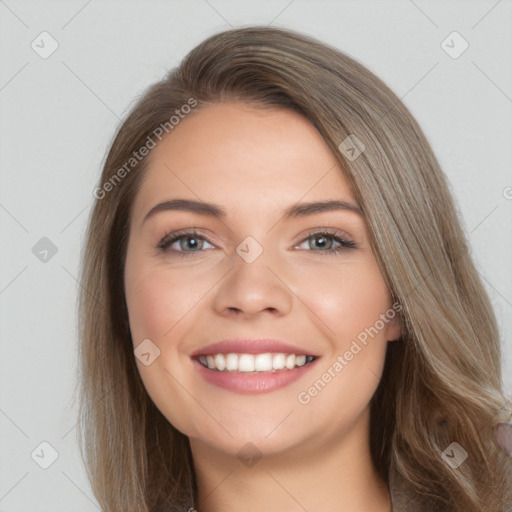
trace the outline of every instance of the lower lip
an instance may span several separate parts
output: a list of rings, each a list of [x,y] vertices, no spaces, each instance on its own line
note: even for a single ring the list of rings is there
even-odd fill
[[[310,370],[315,364],[318,359],[302,366],[289,370],[282,370],[274,372],[255,373],[257,374],[238,372],[230,372],[211,370],[205,367],[197,360],[193,359],[193,363],[199,372],[205,380],[219,387],[235,392],[245,394],[256,394],[270,392],[285,387],[298,379]]]

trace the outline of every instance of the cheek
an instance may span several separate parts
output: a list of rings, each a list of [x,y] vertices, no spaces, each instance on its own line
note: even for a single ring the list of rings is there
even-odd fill
[[[176,287],[167,286],[165,280],[159,279],[157,274],[140,271],[126,281],[126,296],[130,327],[134,344],[136,344],[146,337],[155,340],[160,340],[173,326],[173,319],[180,313],[174,310],[181,303],[178,299]]]
[[[331,419],[333,427],[349,422],[360,415],[366,408],[378,385],[384,364],[387,347],[386,329],[390,322],[383,322],[381,318],[391,306],[389,293],[377,266],[371,262],[361,261],[336,270],[329,275],[325,273],[315,275],[315,286],[303,284],[308,291],[308,307],[315,313],[310,317],[330,342],[330,348],[298,398],[301,404],[310,404],[306,408],[318,415],[327,414]],[[337,408],[335,404],[343,404]]]
[[[176,272],[171,275],[161,267],[147,261],[148,256],[128,252],[125,270],[125,289],[131,335],[135,347],[145,339],[149,339],[160,349],[160,355],[150,365],[146,366],[137,360],[137,367],[145,388],[154,403],[171,424],[183,433],[189,434],[193,429],[185,411],[194,409],[194,404],[190,397],[178,383],[185,383],[190,369],[190,360],[179,352],[179,342],[185,334],[186,322],[179,322],[198,302],[204,291],[183,276],[179,277]]]
[[[362,332],[377,325],[379,332],[384,336],[384,331],[380,315],[384,314],[391,306],[390,298],[386,285],[376,265],[371,262],[362,261],[338,269],[334,272],[320,274],[316,273],[314,277],[304,277],[303,289],[307,290],[308,304],[310,308],[323,323],[323,329],[327,337],[332,340],[337,349],[341,350]]]
[[[135,345],[145,338],[154,339],[157,344],[168,342],[179,328],[179,322],[198,305],[208,288],[209,282],[208,278],[196,278],[192,279],[184,273],[166,271],[162,266],[147,263],[135,257],[127,260],[125,275],[125,283],[126,297],[131,333]]]

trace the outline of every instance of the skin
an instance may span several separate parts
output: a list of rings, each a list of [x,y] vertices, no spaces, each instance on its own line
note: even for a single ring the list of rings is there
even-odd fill
[[[383,512],[391,510],[387,485],[376,475],[369,453],[369,403],[381,376],[388,342],[400,337],[398,317],[388,322],[308,404],[298,402],[298,393],[305,391],[349,348],[353,340],[393,305],[374,256],[363,216],[348,210],[329,211],[283,221],[281,212],[295,203],[335,199],[356,205],[355,198],[334,155],[314,127],[300,115],[284,109],[257,109],[239,102],[228,102],[207,107],[186,117],[151,153],[148,170],[132,208],[125,272],[125,289],[134,348],[148,337],[161,353],[148,367],[137,360],[139,372],[150,397],[170,423],[189,437],[199,490],[198,511],[307,511]],[[217,340],[239,338],[277,338],[304,346],[306,353],[320,355],[313,368],[292,384],[269,393],[243,395],[214,386],[203,379],[192,364],[191,353]],[[164,210],[144,220],[144,216],[155,205],[176,197],[211,202],[226,208],[226,218],[221,220],[196,213]],[[328,255],[311,231],[329,227],[358,246]],[[195,248],[182,239],[163,251],[156,247],[166,233],[196,227],[203,237]],[[248,236],[252,236],[264,251],[252,264],[243,260],[234,249]],[[261,458],[248,467],[237,454],[249,442]],[[326,239],[327,248],[340,246],[334,239]]]

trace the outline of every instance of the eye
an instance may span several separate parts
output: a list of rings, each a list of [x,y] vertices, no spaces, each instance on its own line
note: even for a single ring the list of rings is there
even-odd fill
[[[185,256],[189,253],[201,252],[201,249],[205,249],[205,244],[210,244],[211,248],[215,247],[196,231],[192,230],[187,231],[183,231],[166,234],[158,244],[157,248],[165,252],[169,247],[174,252],[178,253],[181,256]]]
[[[202,252],[206,249],[211,249],[216,247],[198,232],[194,230],[183,230],[166,234],[157,245],[158,249],[165,252],[170,250],[182,258],[193,254]],[[356,244],[342,236],[337,231],[336,234],[323,230],[310,233],[297,247],[303,249],[302,245],[307,243],[310,250],[324,254],[336,254],[348,249],[353,249],[358,248]]]
[[[321,252],[325,254],[335,254],[347,249],[353,249],[357,248],[356,244],[340,235],[336,235],[326,231],[318,231],[310,234],[306,239],[301,242],[298,247],[306,242],[315,252]]]

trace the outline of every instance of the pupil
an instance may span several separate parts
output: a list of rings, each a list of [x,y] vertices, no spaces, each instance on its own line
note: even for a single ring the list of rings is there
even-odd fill
[[[316,245],[322,248],[325,247],[326,241],[325,237],[321,236],[317,236],[316,239]],[[318,243],[318,240],[320,240],[320,243]]]
[[[197,247],[197,243],[196,239],[192,237],[188,237],[187,240],[188,243],[191,248]]]

